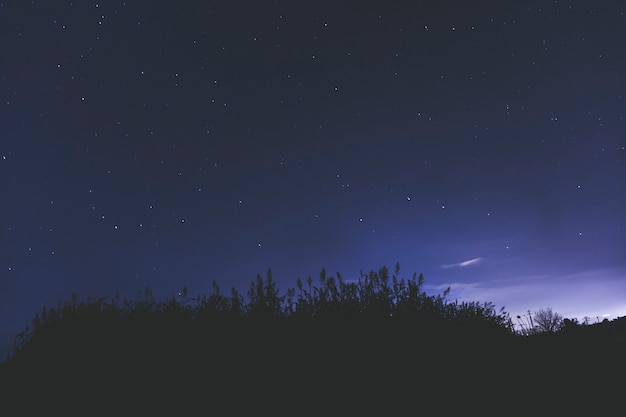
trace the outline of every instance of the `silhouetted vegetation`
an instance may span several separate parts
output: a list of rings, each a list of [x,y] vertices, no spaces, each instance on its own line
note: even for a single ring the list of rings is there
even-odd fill
[[[541,333],[553,333],[562,329],[565,323],[563,317],[549,308],[541,309],[534,312],[529,311],[525,316],[517,316],[520,329],[519,330],[520,334],[528,336],[529,335]]]
[[[37,314],[28,329],[17,336],[11,359],[0,366],[1,393],[7,394],[3,406],[10,411],[63,410],[95,406],[97,415],[121,411],[127,415],[152,413],[175,414],[199,407],[220,415],[302,408],[304,414],[334,406],[333,415],[352,415],[364,411],[402,409],[416,398],[443,399],[450,392],[467,407],[509,398],[508,391],[522,388],[521,382],[540,370],[550,370],[553,381],[568,382],[570,360],[579,370],[583,356],[597,353],[596,341],[617,358],[626,344],[624,323],[593,333],[593,341],[587,337],[585,326],[546,310],[534,316],[545,331],[516,331],[504,308],[497,311],[491,303],[448,301],[449,289],[440,295],[428,295],[423,291],[423,275],[401,278],[399,264],[392,273],[385,267],[350,282],[322,271],[317,279],[298,280],[296,287],[281,293],[269,269],[265,277],[258,275],[244,296],[233,287],[226,295],[214,281],[210,295],[190,296],[187,287],[171,298],[158,302],[147,287],[135,300],[104,297],[80,301],[77,295]],[[558,337],[545,339],[546,333]]]

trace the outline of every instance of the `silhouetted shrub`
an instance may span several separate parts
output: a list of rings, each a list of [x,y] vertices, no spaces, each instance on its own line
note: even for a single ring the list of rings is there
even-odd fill
[[[190,297],[187,289],[163,301],[156,301],[150,289],[143,290],[135,300],[120,300],[119,295],[80,301],[76,295],[52,308],[43,308],[27,329],[16,337],[12,358],[0,366],[0,389],[13,407],[22,404],[26,412],[39,404],[27,400],[35,395],[63,410],[63,402],[71,400],[84,407],[109,401],[134,405],[122,414],[165,413],[169,406],[174,415],[188,402],[196,407],[203,404],[216,410],[254,411],[275,409],[277,394],[287,398],[291,405],[313,408],[339,401],[347,415],[372,411],[367,401],[386,407],[408,405],[417,391],[424,398],[443,398],[442,392],[453,392],[468,404],[482,398],[505,398],[509,391],[524,388],[521,382],[549,368],[560,383],[570,386],[570,368],[582,354],[596,354],[601,349],[581,336],[573,348],[569,343],[566,329],[596,328],[597,338],[613,353],[624,347],[624,330],[614,331],[611,322],[582,327],[566,320],[563,331],[543,337],[522,337],[514,331],[511,319],[504,309],[497,311],[491,303],[448,301],[448,290],[440,295],[427,295],[423,290],[424,276],[415,274],[409,279],[401,278],[399,264],[392,275],[386,267],[360,275],[356,281],[345,281],[341,275],[329,276],[324,269],[315,283],[312,277],[281,294],[270,272],[253,280],[245,297],[234,288],[225,296],[215,281],[209,295]]]

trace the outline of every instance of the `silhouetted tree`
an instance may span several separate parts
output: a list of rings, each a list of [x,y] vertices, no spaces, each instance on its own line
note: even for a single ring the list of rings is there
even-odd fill
[[[563,327],[563,317],[559,314],[553,311],[549,307],[545,309],[541,309],[533,313],[534,323],[534,327],[537,332],[546,332],[551,333],[555,332],[559,330]]]

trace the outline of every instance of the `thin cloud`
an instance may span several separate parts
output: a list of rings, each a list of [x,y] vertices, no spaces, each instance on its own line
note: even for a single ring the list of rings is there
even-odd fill
[[[441,266],[446,269],[460,267],[464,267],[476,264],[482,261],[483,258],[479,257],[475,258],[458,263],[452,264],[445,264]]]
[[[588,270],[567,274],[539,275],[524,275],[485,281],[469,282],[454,281],[424,286],[427,292],[439,293],[450,287],[451,291],[448,298],[460,301],[493,302],[497,308],[503,307],[513,317],[543,308],[549,307],[564,317],[577,318],[582,321],[586,315],[594,321],[607,317],[612,318],[626,316],[626,302],[622,296],[626,291],[626,267]]]

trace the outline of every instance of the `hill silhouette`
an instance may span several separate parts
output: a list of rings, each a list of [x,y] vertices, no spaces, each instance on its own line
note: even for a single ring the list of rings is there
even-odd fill
[[[43,412],[61,412],[65,415],[247,415],[251,414],[328,415],[448,415],[455,412],[471,412],[515,414],[522,410],[575,410],[612,404],[611,383],[626,370],[624,358],[626,343],[626,319],[586,326],[571,322],[557,333],[522,336],[515,332],[509,314],[488,303],[450,301],[443,295],[427,295],[423,290],[423,275],[402,280],[398,264],[392,274],[386,267],[362,275],[356,283],[321,272],[318,280],[298,281],[297,287],[281,294],[270,272],[252,282],[245,297],[234,289],[224,296],[216,282],[210,295],[190,297],[186,289],[177,297],[157,302],[147,288],[140,300],[102,298],[79,301],[76,296],[36,315],[29,329],[17,336],[12,357],[0,366],[0,411],[4,415],[30,415]]]

